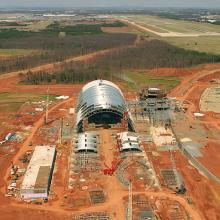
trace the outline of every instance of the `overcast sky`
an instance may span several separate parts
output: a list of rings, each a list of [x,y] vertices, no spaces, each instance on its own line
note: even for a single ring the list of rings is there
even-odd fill
[[[90,6],[99,7],[109,7],[122,6],[127,7],[131,6],[148,7],[195,7],[200,8],[204,7],[207,8],[216,8],[216,7],[220,8],[220,0],[0,0],[0,8],[9,7],[73,7],[71,8],[78,7],[92,7]]]

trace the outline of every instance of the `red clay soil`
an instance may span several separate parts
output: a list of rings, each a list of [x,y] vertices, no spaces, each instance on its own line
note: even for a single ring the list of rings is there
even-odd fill
[[[214,65],[210,65],[207,65],[198,70],[198,69],[191,75],[188,76],[184,78],[180,84],[170,91],[169,95],[175,97],[185,98],[186,93],[189,93],[189,89],[192,88],[193,85],[197,84],[197,82],[205,77],[214,75],[215,76],[220,70],[220,66],[216,64]]]
[[[179,68],[157,68],[159,69],[154,69],[150,72],[152,75],[159,76],[168,76],[185,77],[193,74],[193,70],[189,69]]]
[[[198,73],[202,73],[200,72],[204,70],[209,71],[214,70],[219,68],[219,65],[217,64],[206,64],[201,66],[189,68],[159,68],[151,70],[150,73],[157,76],[174,76],[182,78],[193,76],[197,74]]]
[[[173,200],[177,200],[180,204],[184,206],[190,213],[195,220],[205,219],[214,220],[220,219],[219,215],[220,211],[219,203],[220,201],[220,188],[202,176],[193,168],[189,168],[188,162],[178,151],[175,155],[178,164],[178,168],[181,169],[188,188],[189,193],[193,198],[195,207],[199,210],[199,213],[204,212],[205,218],[202,218],[197,212],[194,207],[188,204],[185,198],[166,192],[148,192],[145,191],[141,192],[149,196],[156,196]],[[6,220],[15,219],[28,219],[40,220],[47,219],[69,219],[72,212],[69,212],[63,209],[59,204],[60,200],[40,206],[28,204],[19,204],[10,199],[3,196],[5,190],[1,187],[0,200],[0,219]],[[121,216],[124,216],[124,210],[123,197],[127,195],[127,191],[122,188],[115,176],[105,178],[107,182],[105,190],[109,196],[107,203],[87,208],[86,211],[94,211],[107,210],[112,213],[117,212],[116,220],[122,220]],[[46,85],[39,86],[25,85],[17,85],[18,79],[18,72],[0,76],[0,92],[16,92],[20,91],[37,92],[41,93],[47,90],[48,86]],[[13,160],[17,160],[25,152],[30,149],[29,143],[43,123],[44,115],[42,115],[34,124],[27,139],[20,146],[18,153],[14,156]],[[82,85],[50,85],[50,93],[60,94],[73,96],[78,93]],[[7,158],[7,164],[4,160],[1,165],[1,175],[0,184],[3,185],[7,179],[7,175],[11,169],[9,167],[11,158]],[[65,179],[65,175],[58,172],[57,174],[62,180],[57,182],[55,187],[60,197],[63,197],[63,188],[62,183]],[[198,72],[195,76],[188,73],[188,77],[180,86],[188,85],[191,80],[199,80],[200,76]],[[71,99],[65,102],[61,102],[50,109],[51,112],[68,104],[74,103],[75,99]],[[110,149],[111,147],[108,142],[110,135],[103,132],[103,136],[106,140],[105,145]],[[164,158],[164,163],[160,163],[169,167],[167,155],[162,154]],[[46,69],[54,68],[54,65],[50,64],[42,66]],[[61,155],[59,161],[63,160],[67,161],[65,156]],[[94,55],[88,55],[86,59],[92,59]],[[193,104],[198,98],[197,96],[192,98]],[[127,93],[126,96],[132,98],[132,94]],[[65,162],[61,167],[61,169],[65,169]],[[177,91],[181,91],[181,87],[177,87]],[[184,98],[191,94],[190,90]],[[34,68],[38,70],[42,67]],[[205,75],[209,73],[209,70]],[[219,153],[216,150],[215,153]],[[105,161],[109,163],[111,161]],[[134,192],[135,195],[138,192]]]
[[[0,93],[3,92],[25,92],[42,93],[46,93],[46,92],[49,87],[49,93],[52,94],[62,95],[66,95],[70,96],[78,94],[80,90],[82,87],[83,86],[79,84],[69,85],[58,84],[52,85],[54,84],[47,86],[49,85],[19,85],[19,80],[18,76],[9,76],[9,77],[1,79],[0,77]]]
[[[51,220],[55,220],[53,219],[60,220],[70,220],[71,218],[71,214],[61,213],[55,211],[39,210],[22,207],[15,207],[8,205],[4,207],[0,207],[1,216],[0,217],[1,220],[9,220],[13,219],[20,220],[28,220],[26,219],[35,220],[46,220],[44,219]],[[0,201],[1,203],[1,199]]]
[[[32,149],[28,144],[30,140],[34,140],[36,132],[37,132],[39,127],[42,126],[44,118],[44,114],[41,114],[41,116],[37,118],[33,126],[27,139],[22,143],[18,145],[16,152],[8,157],[7,155],[2,157],[0,161],[1,169],[0,188],[1,186],[0,199],[0,213],[1,211],[0,219],[6,219],[8,220],[16,218],[17,219],[43,219],[70,219],[70,213],[60,212],[59,205],[57,209],[57,203],[54,204],[53,208],[45,208],[45,206],[38,205],[34,205],[30,206],[30,205],[24,203],[20,203],[17,201],[14,202],[12,198],[8,198],[4,197],[6,189],[6,183],[8,174],[10,170],[10,164],[12,160],[18,165],[18,158],[27,151]],[[72,98],[64,102],[60,102],[49,109],[51,115],[50,119],[53,115],[53,112],[58,108],[66,107],[68,102],[68,106],[72,106],[75,99]],[[61,171],[65,170],[64,168],[67,164],[67,159],[61,157],[62,163],[62,167],[58,167],[62,170]],[[63,189],[64,185],[62,185],[60,190],[57,188],[56,194],[57,192],[61,198],[63,195]],[[58,180],[63,181],[64,177],[60,176],[63,177]],[[50,207],[50,201],[47,205]],[[66,163],[63,163],[64,160]],[[59,157],[60,153],[58,156]]]
[[[199,82],[209,82],[211,80],[217,80],[215,79],[220,80],[220,71],[217,72],[212,74],[211,74],[200,79]]]
[[[11,57],[7,56],[0,55],[0,61],[5,61],[11,59],[9,58]]]
[[[190,108],[191,113],[198,112],[200,112],[200,108],[199,103],[200,105],[200,99],[202,95],[206,88],[213,86],[215,86],[215,84],[211,84],[209,81],[213,79],[215,79],[220,80],[220,72],[215,72],[200,78],[191,85],[191,86],[185,93],[182,97],[178,97],[178,99],[188,101],[190,104],[189,108]],[[209,123],[213,123],[218,124],[220,121],[216,121],[216,119],[219,119],[219,114],[210,112],[206,112],[204,117],[200,119],[202,120],[201,121]],[[173,92],[174,91],[170,92],[173,93]]]
[[[207,219],[212,220],[216,220],[220,219],[220,186],[209,180],[198,172],[196,169],[189,165],[188,161],[181,154],[177,152],[175,155],[177,163],[177,167],[181,172],[184,178],[184,180],[188,189],[188,196],[192,197],[197,210],[202,210],[206,220]],[[212,65],[206,65],[204,69],[197,70],[191,76],[190,74],[175,88],[170,92],[170,96],[174,96],[181,100],[188,100],[189,106],[187,113],[189,116],[188,118],[193,122],[195,119],[192,113],[199,111],[199,104],[200,98],[203,92],[206,88],[212,85],[208,82],[213,79],[220,79],[220,70],[218,65],[214,65],[215,69],[212,68]],[[201,149],[204,156],[198,159],[204,165],[212,172],[219,177],[220,171],[219,167],[220,153],[220,146],[216,139],[215,142],[211,142],[205,148]],[[201,124],[212,126],[213,129],[216,129],[216,133],[220,131],[219,123],[219,119],[217,120],[217,116],[213,118],[213,114],[206,113],[205,117],[201,119]],[[159,167],[165,167],[168,165],[165,159],[166,156],[163,152],[161,157],[157,158],[160,164]]]
[[[220,209],[218,205],[214,200],[216,201],[215,194],[216,195],[220,196],[220,187],[218,188],[214,187],[215,195],[210,194],[210,191],[213,187],[209,181],[203,176],[193,167],[189,163],[187,159],[182,154],[180,151],[175,151],[173,153],[176,164],[177,170],[180,171],[187,189],[186,195],[180,198],[184,198],[191,197],[193,200],[193,204],[198,212],[198,213],[202,213],[203,219],[215,220],[219,219],[215,217],[209,218],[207,217],[211,215],[216,216],[220,214]],[[153,156],[149,154],[148,155],[152,162],[156,172],[161,182],[163,187],[165,183],[160,175],[161,169],[172,169],[172,163],[170,159],[170,156],[168,152],[158,152],[160,156]],[[168,195],[171,192],[167,192]],[[213,212],[210,214],[210,210]],[[173,192],[174,196],[176,194]],[[207,207],[208,209],[204,208]]]
[[[198,83],[200,84],[196,84],[189,89],[185,95],[185,96],[184,100],[185,99],[190,102],[194,105],[194,109],[191,109],[195,112],[200,112],[200,108],[199,105],[201,96],[205,89],[207,88],[208,84],[206,83]]]
[[[203,213],[205,219],[210,220],[216,220],[220,219],[220,185],[216,184],[209,180],[198,172],[195,168],[190,165],[189,164],[186,158],[179,152],[175,153],[175,155],[177,163],[177,169],[181,170],[181,173],[183,176],[185,184],[187,187],[187,197],[192,197],[193,201],[193,203],[197,209],[198,210]]]
[[[219,178],[220,178],[220,168],[219,164],[220,158],[220,143],[216,143],[213,142],[209,143],[208,142],[207,146],[201,149],[202,153],[205,156],[197,158],[200,162],[204,165],[213,173]]]
[[[44,114],[42,114],[41,117],[38,118],[33,125],[28,136],[24,142],[22,144],[18,144],[16,148],[17,150],[17,152],[13,152],[15,153],[9,156],[11,157],[7,158],[7,161],[3,160],[1,168],[1,175],[0,184],[2,188],[0,190],[3,195],[5,192],[6,184],[10,170],[10,164],[13,159],[14,164],[15,163],[17,163],[18,159],[19,158],[26,152],[31,149],[29,145],[30,141],[32,141],[32,140],[40,126],[42,126],[44,121]],[[65,105],[65,102],[68,102],[72,104],[73,100],[71,99],[68,100],[63,102],[59,102],[59,103],[53,106],[49,109],[49,113],[57,109],[55,108],[61,108],[64,103]],[[0,204],[2,204],[1,201]],[[1,159],[2,161],[2,158]]]
[[[4,187],[4,191],[6,187],[6,183],[4,179],[3,180],[3,175],[4,173],[8,168],[11,164],[11,162],[13,159],[13,158],[17,151],[16,150],[13,154],[9,155],[0,155],[0,161],[1,173],[0,184],[0,188]],[[1,201],[0,199],[0,203],[1,205]]]
[[[208,82],[212,79],[220,79],[220,72],[218,71],[213,73],[211,70],[211,74],[207,75],[203,74],[203,76],[197,76],[198,81],[196,81],[192,84],[191,88],[188,89],[183,96],[178,98],[189,101],[190,104],[187,113],[187,114],[192,117],[187,117],[193,122],[195,119],[192,113],[196,112],[200,112],[199,104],[201,96],[205,89],[211,86],[212,85]],[[209,144],[203,149],[202,149],[204,157],[200,158],[199,160],[209,169],[215,174],[219,176],[220,178],[220,171],[219,167],[218,162],[220,158],[218,155],[220,155],[220,145],[219,145],[215,143],[211,143],[213,144]],[[220,132],[220,127],[219,125],[220,121],[214,114],[210,113],[206,113],[204,117],[201,118],[201,123],[205,125],[207,124],[208,125],[212,127],[212,129],[215,129]]]

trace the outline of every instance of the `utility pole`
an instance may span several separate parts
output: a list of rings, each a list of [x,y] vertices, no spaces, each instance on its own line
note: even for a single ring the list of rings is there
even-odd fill
[[[45,123],[48,124],[48,113],[49,99],[49,88],[48,86],[47,92],[47,96],[46,100],[47,98],[46,103],[46,112]]]
[[[61,123],[61,128],[60,137],[62,143],[63,131],[63,122],[64,118],[62,116]]]
[[[128,220],[132,220],[133,216],[132,215],[132,183],[130,179],[129,186],[129,193],[128,204],[127,219]]]

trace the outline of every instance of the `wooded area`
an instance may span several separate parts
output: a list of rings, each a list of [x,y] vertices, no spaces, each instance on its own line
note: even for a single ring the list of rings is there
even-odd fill
[[[14,57],[7,60],[0,60],[0,73],[2,73],[17,70],[21,70],[25,68],[29,68],[35,66],[46,63],[51,62],[61,61],[69,57],[82,55],[99,50],[112,48],[124,46],[132,44],[136,40],[136,35],[123,33],[119,34],[113,34],[108,33],[108,34],[89,35],[79,36],[65,36],[64,38],[60,38],[57,36],[48,36],[44,37],[40,36],[34,36],[26,37],[25,40],[23,38],[15,40],[16,39],[0,40],[0,48],[3,49],[33,49],[40,50],[40,52],[36,54],[26,56],[18,57]]]
[[[9,49],[36,50],[36,52],[31,55],[19,56],[10,57],[2,60],[0,58],[0,73],[1,73],[24,69],[47,63],[60,61],[73,56],[77,56],[100,50],[124,46],[133,44],[136,39],[136,35],[132,34],[122,33],[113,34],[109,33],[103,33],[101,29],[103,27],[122,27],[124,24],[120,22],[111,22],[113,23],[89,24],[81,24],[70,26],[62,26],[58,23],[51,24],[45,29],[38,32],[28,31],[22,31],[14,29],[6,29],[2,28],[0,32],[0,49]]]
[[[29,72],[26,77],[22,76],[21,80],[26,83],[35,84],[56,82],[57,83],[72,83],[85,82],[99,78],[108,79],[113,76],[115,77],[123,71],[127,70],[138,69],[149,69],[163,67],[188,67],[199,64],[212,62],[213,60],[220,61],[220,56],[215,56],[204,53],[201,53],[193,51],[189,51],[179,48],[170,45],[165,42],[157,40],[148,41],[144,41],[136,46],[127,48],[120,49],[107,54],[98,56],[93,60],[88,63],[74,63],[74,62],[63,65],[63,70],[52,74],[46,73],[45,72],[33,73]]]

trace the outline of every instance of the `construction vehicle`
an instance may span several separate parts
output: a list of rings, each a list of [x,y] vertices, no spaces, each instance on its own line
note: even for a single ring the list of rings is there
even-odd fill
[[[28,163],[30,161],[31,157],[31,152],[29,151],[27,152],[20,157],[19,160],[20,161],[23,163]]]
[[[15,181],[18,180],[18,176],[19,178],[18,174],[13,174],[15,175],[11,175],[11,180]]]
[[[11,161],[12,168],[11,169],[11,175],[15,175],[17,172],[18,168],[19,167],[15,165],[14,166],[13,161]]]
[[[14,132],[10,133],[9,132],[5,138],[6,141],[8,141],[12,139],[13,137],[13,135],[14,137],[16,133]]]
[[[179,194],[185,194],[186,193],[186,189],[184,185],[185,184],[182,184],[178,187],[177,185],[176,189],[176,193]]]
[[[18,179],[20,175],[18,172],[18,168],[20,168],[18,166],[13,164],[13,161],[11,161],[11,164],[12,166],[10,174],[11,174],[10,177],[10,179],[14,182],[16,182]]]

